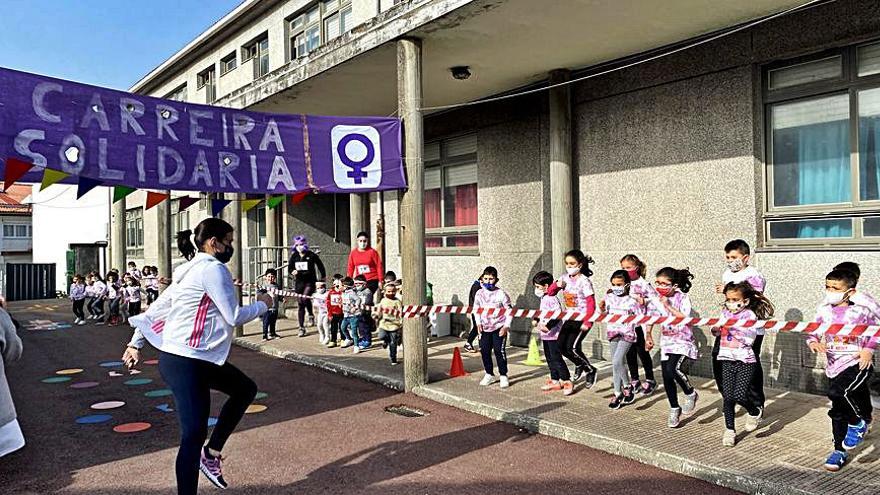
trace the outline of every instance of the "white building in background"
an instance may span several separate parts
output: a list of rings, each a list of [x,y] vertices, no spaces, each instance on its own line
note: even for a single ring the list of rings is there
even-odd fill
[[[33,263],[56,263],[56,289],[67,292],[68,251],[74,251],[76,255],[73,271],[82,273],[92,270],[107,271],[106,263],[103,257],[103,252],[106,246],[108,235],[110,195],[107,188],[96,188],[86,194],[80,199],[76,200],[77,186],[56,184],[43,191],[39,190],[39,185],[34,185],[29,200],[32,206],[33,216]]]
[[[4,271],[6,263],[32,263],[32,210],[30,205],[24,203],[30,192],[30,187],[23,185],[13,185],[7,190],[0,193],[0,271]]]

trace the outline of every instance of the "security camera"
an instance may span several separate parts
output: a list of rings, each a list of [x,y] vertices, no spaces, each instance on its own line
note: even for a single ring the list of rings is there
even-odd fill
[[[453,77],[458,80],[465,80],[471,77],[471,73],[468,66],[458,66],[450,68],[450,71]]]

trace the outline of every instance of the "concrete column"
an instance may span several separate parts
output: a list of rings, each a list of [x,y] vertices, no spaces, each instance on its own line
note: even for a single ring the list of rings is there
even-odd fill
[[[551,240],[553,274],[557,276],[565,271],[563,253],[575,247],[573,227],[573,210],[572,193],[574,177],[572,165],[571,132],[571,103],[570,86],[566,85],[549,90],[549,137]],[[555,70],[550,73],[550,85],[570,80],[570,73],[566,70]]]
[[[369,206],[368,196],[364,194],[349,194],[350,218],[350,241],[352,250],[357,244],[357,234],[362,231],[369,232],[368,221],[369,216],[367,213]]]
[[[400,207],[401,262],[403,283],[403,305],[419,305],[425,303],[426,277],[424,206],[423,128],[423,118],[420,108],[422,104],[422,80],[421,43],[420,39],[407,38],[397,41],[398,95],[399,112],[404,124],[403,151],[409,183],[408,188],[401,196]],[[403,337],[404,347],[404,369],[405,388],[408,392],[428,382],[427,356],[427,335],[424,317],[404,319]]]
[[[268,246],[276,247],[281,245],[280,240],[282,236],[279,235],[279,208],[272,209],[267,206],[266,209],[266,233]],[[267,196],[268,200],[271,196]]]
[[[172,272],[172,249],[176,249],[175,238],[176,232],[172,232],[171,219],[171,212],[170,191],[165,191],[169,196],[169,200],[164,201],[156,206],[158,218],[157,226],[158,236],[158,251],[157,268],[161,277],[171,278]]]
[[[112,215],[110,233],[111,265],[123,272],[127,269],[126,262],[126,199],[124,198],[119,201],[112,204]],[[112,188],[109,188],[112,202]]]

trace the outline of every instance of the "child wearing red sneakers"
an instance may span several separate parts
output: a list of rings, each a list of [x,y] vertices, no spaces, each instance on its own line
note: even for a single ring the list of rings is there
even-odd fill
[[[342,300],[343,289],[342,282],[342,276],[338,274],[333,276],[333,287],[328,291],[327,300],[327,310],[330,321],[330,339],[326,346],[332,348],[337,346],[337,337],[343,317]]]
[[[558,340],[559,335],[562,325],[562,320],[558,318],[554,319],[543,316],[535,321],[543,347],[544,352],[550,372],[550,378],[540,389],[544,391],[555,391],[562,390],[564,395],[569,396],[574,392],[569,370],[563,359]],[[550,286],[554,281],[553,275],[545,271],[540,271],[533,278],[533,282],[536,296],[540,298],[540,308],[541,312],[552,311],[563,312],[562,305],[556,296],[548,294]]]

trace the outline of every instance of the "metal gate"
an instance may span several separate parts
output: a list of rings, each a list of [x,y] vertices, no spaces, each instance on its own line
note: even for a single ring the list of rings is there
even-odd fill
[[[56,267],[55,263],[47,264],[26,264],[6,263],[5,297],[9,301],[48,299],[53,299],[57,297],[56,290]]]

